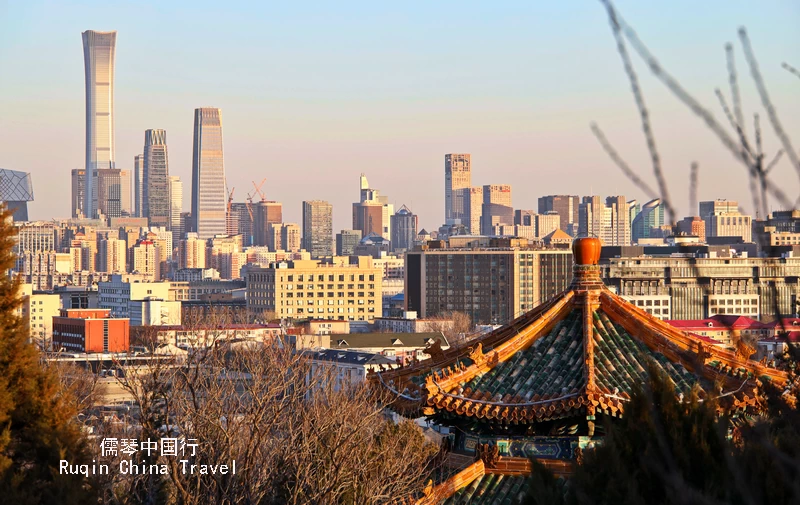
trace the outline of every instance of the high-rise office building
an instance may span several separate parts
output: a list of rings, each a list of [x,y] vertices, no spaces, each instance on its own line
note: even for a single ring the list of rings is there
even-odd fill
[[[300,226],[295,223],[282,223],[279,225],[275,225],[274,228],[279,226],[280,232],[281,249],[288,252],[296,252],[301,249],[302,239]]]
[[[724,200],[717,200],[713,201],[705,201],[699,203],[700,216],[705,222],[705,231],[707,237],[742,237],[743,241],[747,242],[751,242],[752,238],[752,217],[739,213],[738,201]]]
[[[467,191],[471,186],[471,154],[445,154],[445,224],[454,224],[454,220],[460,220],[462,224],[468,225],[465,221],[467,216],[465,207],[466,203]]]
[[[243,246],[248,247],[253,245],[253,225],[252,204],[245,202],[232,202],[230,212],[231,216],[228,222],[236,224],[235,234],[242,235]]]
[[[483,187],[472,187],[465,190],[465,215],[464,224],[471,235],[479,235],[481,232],[480,226],[483,201]]]
[[[336,256],[349,256],[354,254],[355,249],[362,238],[361,230],[341,230],[341,232],[336,235]]]
[[[0,169],[0,202],[5,203],[12,214],[13,221],[28,221],[27,202],[33,201],[33,188],[30,174],[24,172],[4,169]]]
[[[191,211],[194,222],[194,230],[202,240],[226,233],[226,221],[227,201],[226,197],[221,109],[217,108],[195,108],[192,177],[192,206]]]
[[[144,155],[135,155],[134,162],[134,182],[133,180],[134,193],[133,210],[135,217],[143,217],[143,205],[144,183]]]
[[[571,195],[549,195],[538,198],[538,214],[545,214],[551,211],[557,212],[560,217],[560,226],[562,230],[571,235],[577,234],[578,223],[579,219],[579,197]]]
[[[131,206],[130,197],[131,184],[130,179],[130,171],[117,169],[98,169],[96,181],[97,185],[97,205],[98,215],[102,214],[104,218],[116,218],[130,215]]]
[[[178,176],[169,176],[170,211],[170,227],[173,237],[173,244],[178,244],[182,237],[181,232],[181,219],[183,199],[183,186],[182,182]]]
[[[114,79],[116,31],[104,32],[88,30],[82,33],[85,71],[86,119],[86,158],[85,167],[86,173],[83,212],[87,218],[95,218],[98,209],[97,200],[96,169],[115,169],[114,110]]]
[[[611,196],[606,198],[606,214],[610,214],[610,227],[608,228],[606,244],[614,246],[626,246],[631,244],[631,226],[629,208],[628,204],[623,196]]]
[[[503,225],[514,226],[514,210],[512,206],[511,189],[511,185],[483,185],[483,203],[481,213],[481,234],[486,235],[491,235],[494,226]]]
[[[253,220],[252,226],[253,236],[253,245],[260,246],[265,246],[274,247],[274,236],[273,225],[278,225],[283,221],[282,210],[282,203],[273,201],[263,201],[252,204]],[[280,241],[280,230],[278,230],[278,241]]]
[[[170,227],[170,212],[171,208],[170,197],[167,144],[166,139],[166,131],[162,129],[150,129],[145,131],[144,160],[143,217],[147,217],[151,226]]]
[[[417,235],[418,220],[418,216],[414,214],[404,205],[391,217],[392,225],[392,235],[391,246],[394,251],[406,251],[412,249]]]
[[[332,207],[329,202],[320,200],[303,201],[302,214],[303,232],[303,248],[310,253],[312,259],[318,259],[333,255]]]
[[[604,224],[604,204],[599,196],[585,196],[579,206],[579,223],[578,232],[580,236],[603,238],[604,232],[603,226]]]
[[[364,237],[371,233],[379,235],[387,240],[391,240],[391,224],[390,217],[394,212],[394,205],[390,204],[387,196],[381,196],[379,190],[370,188],[366,176],[362,173],[360,177],[360,201],[357,203],[353,203],[353,229],[359,229]]]
[[[84,217],[85,191],[85,170],[81,169],[73,169],[71,172],[71,218],[79,218]]]
[[[641,206],[640,210],[633,220],[631,227],[631,239],[633,243],[638,243],[640,239],[651,238],[651,230],[661,228],[664,224],[664,207],[659,199],[654,199]]]

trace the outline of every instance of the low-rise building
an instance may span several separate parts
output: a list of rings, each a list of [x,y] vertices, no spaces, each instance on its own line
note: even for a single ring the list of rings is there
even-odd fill
[[[346,334],[350,332],[350,322],[346,320],[316,319],[308,319],[310,320],[303,321],[298,325],[304,335],[319,335],[342,334]]]
[[[330,348],[336,350],[355,350],[378,354],[403,362],[426,359],[430,357],[424,350],[438,342],[443,350],[449,349],[450,345],[445,336],[440,332],[430,332],[428,333],[363,333],[335,334],[330,336]]]
[[[437,318],[423,319],[417,318],[415,312],[406,312],[403,317],[384,317],[375,319],[375,330],[380,332],[403,333],[416,333],[437,332],[446,331],[452,329],[454,323],[452,319],[446,318]]]
[[[398,366],[396,361],[381,355],[362,351],[329,349],[317,349],[305,351],[311,365],[309,373],[311,381],[319,381],[320,387],[328,380],[334,380],[333,389],[339,391],[343,386],[357,384],[365,381],[368,374],[377,370],[394,368]]]
[[[99,300],[100,309],[109,309],[112,317],[129,318],[129,302],[151,299],[169,300],[171,283],[167,282],[134,282],[121,275],[114,274],[108,282],[102,282],[98,284]]]
[[[82,353],[105,353],[128,352],[130,345],[130,321],[126,318],[112,318],[108,309],[62,309],[59,316],[53,317],[53,337],[52,350]]]
[[[720,342],[727,347],[733,347],[743,338],[745,342],[755,342],[771,333],[770,326],[748,317],[731,315],[727,316],[721,315],[716,315],[705,319],[697,320],[666,320],[667,323],[674,327],[693,334],[711,338]]]
[[[22,305],[19,310],[21,318],[28,322],[31,339],[45,349],[49,349],[50,344],[52,337],[52,327],[53,317],[59,315],[61,304],[60,296],[56,294],[42,293],[34,292],[31,284],[21,284]]]
[[[156,298],[149,298],[145,300],[130,301],[128,310],[130,321],[132,326],[153,326],[180,325],[182,320],[182,304],[178,301],[173,301]]]
[[[138,327],[134,329],[134,341],[138,344],[148,344],[154,342],[176,346],[182,348],[197,348],[208,347],[220,342],[243,341],[263,342],[280,335],[282,331],[280,327],[257,324],[230,324],[222,326],[202,323],[170,326]]]

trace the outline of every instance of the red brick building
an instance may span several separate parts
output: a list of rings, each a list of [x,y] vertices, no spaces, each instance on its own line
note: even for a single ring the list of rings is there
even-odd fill
[[[53,348],[57,350],[62,349],[68,352],[94,353],[109,352],[128,352],[130,343],[130,323],[128,318],[123,319],[111,318],[109,309],[67,309],[61,311],[61,315],[53,318]]]

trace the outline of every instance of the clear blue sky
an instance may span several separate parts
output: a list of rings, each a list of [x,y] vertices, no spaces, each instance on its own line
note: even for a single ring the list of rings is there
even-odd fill
[[[537,196],[554,193],[613,194],[644,198],[613,166],[592,137],[588,124],[597,121],[630,163],[652,181],[637,116],[602,6],[595,0],[563,2],[146,2],[61,2],[0,0],[0,167],[32,172],[36,198],[30,209],[34,219],[69,215],[69,170],[84,166],[84,79],[80,31],[118,30],[116,88],[117,167],[130,169],[148,128],[167,129],[171,173],[183,178],[187,209],[190,185],[193,108],[213,105],[223,109],[226,172],[238,200],[265,176],[267,196],[284,202],[286,221],[299,222],[302,199],[326,199],[334,203],[335,229],[350,228],[350,205],[358,196],[358,177],[361,172],[398,207],[406,203],[421,216],[421,225],[431,230],[443,222],[443,157],[446,152],[471,152],[473,157],[473,184],[512,183],[515,208],[535,208]],[[795,1],[679,1],[647,2],[624,0],[616,5],[666,66],[719,117],[713,87],[727,85],[723,43],[736,40],[737,27],[746,25],[782,121],[800,145],[800,79],[779,68],[783,60],[800,67],[800,4]],[[686,190],[689,163],[696,159],[701,165],[700,198],[732,197],[751,207],[744,171],[700,123],[637,63],[679,213],[688,214]],[[762,112],[739,49],[737,54],[747,113]],[[790,194],[797,195],[798,179],[787,162],[776,169]],[[779,147],[771,132],[764,142],[770,153]]]

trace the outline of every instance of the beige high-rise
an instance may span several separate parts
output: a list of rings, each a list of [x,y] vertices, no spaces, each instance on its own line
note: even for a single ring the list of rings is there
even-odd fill
[[[463,225],[470,226],[467,220],[465,196],[467,198],[467,192],[458,190],[465,190],[471,187],[471,154],[445,154],[445,224],[453,224],[453,220],[460,220]]]
[[[86,160],[85,167],[86,173],[83,211],[86,218],[95,218],[98,208],[98,194],[96,182],[96,169],[115,169],[114,104],[114,80],[116,31],[103,32],[88,30],[82,33],[85,71],[86,115]]]

